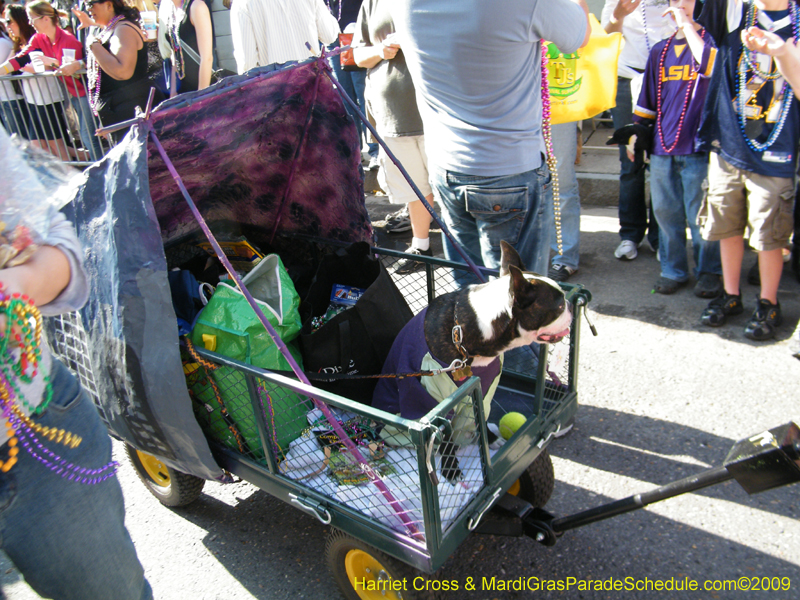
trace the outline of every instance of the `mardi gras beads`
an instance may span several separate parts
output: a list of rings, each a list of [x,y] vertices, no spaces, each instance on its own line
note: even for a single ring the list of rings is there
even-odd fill
[[[166,35],[172,51],[173,62],[177,78],[183,80],[185,75],[184,64],[184,55],[179,31],[186,14],[186,10],[187,0],[182,0],[180,9],[176,8],[172,0],[169,0],[169,13],[166,21],[167,31]]]
[[[87,66],[88,92],[89,101],[93,112],[96,116],[97,114],[101,89],[101,80],[100,67],[93,52],[91,50],[91,46],[96,40],[102,44],[109,40],[113,32],[115,27],[124,17],[124,15],[118,15],[111,20],[95,39],[87,48],[89,51],[87,54]]]
[[[683,108],[681,108],[681,115],[678,119],[678,130],[673,141],[671,146],[667,147],[667,141],[664,137],[663,124],[663,113],[661,109],[661,91],[664,80],[664,63],[667,57],[670,47],[675,44],[676,32],[665,44],[658,62],[658,90],[656,93],[656,124],[658,131],[658,135],[661,139],[661,144],[667,154],[670,154],[678,144],[683,130],[683,123],[695,86],[690,83],[686,86],[686,95],[683,100]],[[696,84],[698,80],[697,75],[697,67],[693,66],[696,61],[692,60],[692,72]],[[705,38],[706,31],[704,28],[700,35],[701,40]]]
[[[42,324],[41,316],[32,299],[20,294],[6,295],[0,286],[0,315],[6,316],[6,329],[0,337],[0,410],[5,421],[8,437],[8,458],[0,461],[0,472],[8,472],[17,461],[20,445],[34,458],[62,477],[85,484],[96,484],[114,475],[118,464],[113,461],[97,469],[88,469],[72,463],[56,454],[42,443],[36,435],[74,450],[82,442],[81,437],[60,428],[44,426],[33,421],[20,407],[20,402],[30,409],[31,405],[25,401],[18,384],[19,380],[30,384],[37,375],[41,358]],[[52,389],[49,378],[45,376],[46,394],[44,402],[32,412],[44,409],[52,397]]]
[[[542,122],[542,129],[546,150],[546,159],[551,175],[554,215],[558,253],[563,256],[563,245],[561,221],[561,212],[559,182],[557,168],[557,160],[554,153],[552,143],[551,116],[551,106],[547,70],[548,58],[546,45],[542,44],[542,64],[541,68],[542,108],[543,115]]]
[[[764,72],[759,68],[756,53],[743,45],[741,58],[739,62],[736,94],[739,126],[742,134],[748,146],[755,152],[761,152],[772,146],[780,135],[787,121],[793,101],[793,92],[791,86],[784,80],[780,94],[780,115],[767,140],[762,143],[750,138],[746,129],[746,106],[749,98],[746,98],[748,70],[752,71],[758,78],[769,81],[775,81],[782,76],[777,68],[770,72]],[[793,38],[795,45],[800,37],[800,11],[794,2],[789,1],[789,7],[793,31]],[[746,22],[746,29],[755,26],[757,11],[755,3],[751,3]]]

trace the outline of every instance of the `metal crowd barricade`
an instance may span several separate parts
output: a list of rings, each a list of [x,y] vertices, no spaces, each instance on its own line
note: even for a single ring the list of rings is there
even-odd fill
[[[0,122],[8,132],[29,140],[39,147],[49,151],[66,163],[79,167],[87,166],[103,157],[113,145],[110,139],[94,134],[103,125],[99,117],[93,114],[88,101],[88,95],[81,97],[73,96],[65,82],[66,76],[58,76],[50,72],[39,74],[8,75],[0,77]],[[89,89],[84,69],[69,78],[76,82],[72,89]]]

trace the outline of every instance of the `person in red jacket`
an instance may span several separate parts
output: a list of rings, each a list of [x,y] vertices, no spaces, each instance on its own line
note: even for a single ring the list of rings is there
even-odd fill
[[[34,73],[35,69],[31,52],[41,52],[45,71],[55,71],[62,67],[66,49],[74,62],[79,62],[84,58],[83,47],[74,36],[59,26],[59,13],[45,0],[36,0],[26,5],[28,20],[37,32],[19,53],[0,67],[0,73],[5,74],[18,70]],[[26,97],[31,113],[30,134],[34,144],[47,150],[65,161],[71,157],[86,160],[88,156],[68,148],[64,140],[69,139],[64,109],[65,98],[60,85],[53,79],[42,78],[28,82]],[[88,110],[85,87],[79,78],[61,77],[70,99],[75,98],[73,104],[79,116],[83,144],[88,148],[92,148],[93,142],[89,127],[91,114]]]

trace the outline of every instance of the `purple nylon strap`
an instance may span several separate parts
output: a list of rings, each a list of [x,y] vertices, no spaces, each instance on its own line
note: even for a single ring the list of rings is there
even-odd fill
[[[387,146],[376,130],[356,104],[342,89],[339,85],[334,85],[344,103],[352,108],[385,151],[390,160],[395,164],[418,198],[436,223],[440,226],[442,231],[448,238],[469,267],[481,282],[485,282],[486,278],[475,264],[469,257],[459,242],[457,242],[446,226],[426,199],[401,163]],[[324,47],[319,60],[323,63],[324,71],[334,84],[337,84],[331,74],[332,70],[325,57],[333,56],[351,48],[346,46],[327,53]]]

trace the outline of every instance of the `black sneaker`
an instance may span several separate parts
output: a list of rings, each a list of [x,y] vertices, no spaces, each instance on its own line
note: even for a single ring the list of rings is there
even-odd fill
[[[558,282],[566,281],[579,270],[577,268],[573,268],[563,264],[555,263],[550,268],[548,272],[548,277]]]
[[[394,273],[398,275],[405,275],[424,269],[426,263],[412,258],[407,258],[399,261],[395,269]],[[423,256],[432,257],[432,253],[431,249],[425,250],[421,250],[417,248],[411,248],[406,251],[406,254],[418,256]]]
[[[701,273],[694,288],[694,293],[697,297],[710,299],[711,298],[715,298],[721,294],[723,290],[723,288],[720,275],[709,273]]]
[[[385,223],[384,230],[388,233],[402,233],[411,230],[411,224],[407,205],[403,207],[403,208],[389,215],[385,219]]]
[[[773,304],[768,300],[757,297],[757,307],[750,320],[745,327],[744,335],[748,338],[757,341],[767,340],[773,338],[775,334],[775,330],[782,322],[782,315],[779,303]]]
[[[724,325],[728,316],[741,314],[744,310],[740,295],[735,295],[724,293],[711,301],[701,315],[701,322],[705,325],[713,327],[718,327]]]

